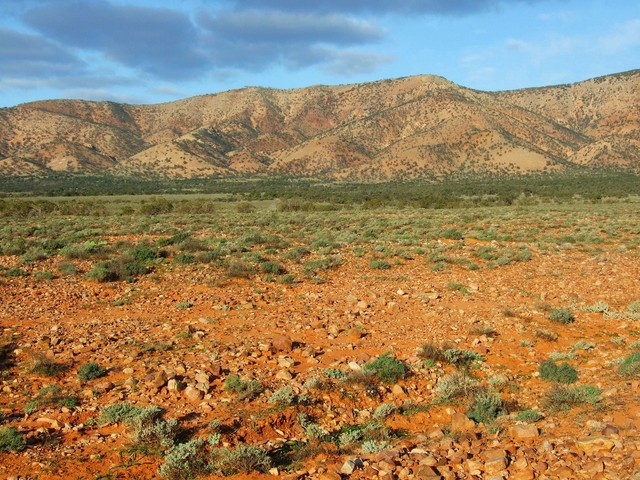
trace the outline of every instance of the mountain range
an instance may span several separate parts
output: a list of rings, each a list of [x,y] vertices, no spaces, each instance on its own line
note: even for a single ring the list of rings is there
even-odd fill
[[[497,92],[479,91],[463,87],[438,76],[423,75],[359,84],[281,90],[251,87],[155,105],[135,105],[75,100],[46,100],[0,109],[0,176],[46,175],[56,172],[68,172],[154,178],[230,177],[251,175],[311,177],[365,182],[419,178],[439,178],[453,173],[514,175],[535,172],[559,172],[576,168],[613,168],[640,171],[640,69],[596,78],[573,84]]]

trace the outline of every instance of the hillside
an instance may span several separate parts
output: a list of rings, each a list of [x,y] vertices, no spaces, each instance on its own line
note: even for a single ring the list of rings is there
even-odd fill
[[[372,181],[438,177],[455,172],[502,174],[561,171],[573,167],[621,167],[638,171],[640,164],[640,69],[568,85],[503,92],[483,92],[465,88],[440,77],[426,75],[344,86],[318,86],[293,90],[249,88],[190,98],[165,104],[143,106],[73,100],[40,101],[0,110],[0,174],[7,176],[63,172],[106,173],[125,176],[183,178],[207,176],[272,175],[314,176],[339,180]]]

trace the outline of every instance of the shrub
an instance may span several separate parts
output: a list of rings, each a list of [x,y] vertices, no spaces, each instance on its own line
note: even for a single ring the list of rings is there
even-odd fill
[[[322,373],[329,378],[338,379],[343,379],[346,375],[346,374],[343,370],[332,368],[325,368]]]
[[[387,354],[383,354],[376,359],[364,365],[363,369],[365,373],[368,373],[376,377],[384,383],[393,384],[406,377],[408,373],[408,368],[405,363]]]
[[[369,267],[373,269],[375,269],[386,270],[391,268],[391,266],[387,260],[381,259],[371,259],[369,262]]]
[[[161,198],[153,198],[147,201],[142,200],[144,201],[140,207],[140,213],[146,215],[157,215],[169,213],[173,210],[174,205],[165,198],[159,197]]]
[[[440,237],[442,238],[454,240],[460,240],[464,237],[462,233],[459,229],[455,228],[449,228],[444,230],[440,233]]]
[[[598,403],[600,399],[601,390],[596,387],[587,385],[578,387],[570,387],[556,383],[547,394],[542,404],[551,411],[566,410],[574,406],[587,403],[592,404]]]
[[[17,452],[23,450],[25,447],[25,441],[21,434],[13,427],[0,427],[0,452]]]
[[[567,384],[571,384],[578,381],[578,373],[572,366],[565,362],[557,364],[552,360],[546,360],[540,365],[539,370],[540,378],[548,381],[552,381]]]
[[[367,454],[376,453],[381,451],[390,447],[390,444],[384,440],[367,440],[362,443],[362,449],[363,453]]]
[[[517,420],[528,423],[534,423],[540,420],[545,417],[541,413],[535,410],[528,409],[526,410],[519,411],[517,416]]]
[[[24,410],[27,415],[31,414],[45,407],[62,407],[73,408],[79,405],[78,398],[63,391],[56,385],[49,385],[41,388],[33,399],[26,404]]]
[[[565,324],[573,323],[576,319],[570,309],[552,309],[548,316],[549,320],[553,321],[558,323]]]
[[[243,473],[247,474],[253,471],[264,472],[271,468],[272,462],[270,458],[264,450],[259,447],[250,445],[240,444],[234,449],[219,449],[213,452],[211,466],[214,471],[218,471],[225,475],[234,475],[239,473]]]
[[[476,387],[476,382],[468,376],[458,372],[454,372],[440,379],[437,385],[435,391],[436,396],[433,402],[440,404],[447,404],[462,398],[467,398],[473,391]]]
[[[78,376],[80,380],[84,383],[90,380],[98,378],[103,376],[107,374],[107,369],[93,362],[82,365],[78,371]]]
[[[382,420],[395,412],[396,406],[392,404],[383,403],[377,407],[372,416],[373,420]]]
[[[286,406],[290,405],[294,402],[295,398],[291,386],[287,385],[287,386],[281,388],[274,392],[269,399],[268,402],[279,406]]]
[[[373,398],[378,395],[378,386],[379,378],[374,375],[371,371],[364,370],[352,371],[341,380],[346,384],[353,384],[358,385],[363,388],[367,395]]]
[[[431,360],[435,362],[439,361],[442,362],[446,361],[446,358],[444,354],[445,349],[434,345],[429,343],[422,346],[418,356],[424,359]]]
[[[252,203],[248,202],[240,202],[236,205],[236,209],[238,213],[251,213],[255,212],[256,208]]]
[[[466,294],[470,293],[469,291],[464,284],[457,282],[448,282],[447,287],[452,290],[462,292],[460,293]]]
[[[631,354],[627,356],[619,366],[619,374],[626,376],[634,376],[640,373],[640,351]]]
[[[66,369],[65,365],[57,363],[52,359],[44,355],[40,354],[34,354],[31,367],[29,371],[34,374],[48,376],[52,377],[57,375]]]
[[[467,416],[477,422],[487,424],[493,423],[498,416],[504,413],[504,403],[499,395],[487,390],[483,389],[475,393],[470,409],[467,413]]]
[[[279,275],[285,271],[283,266],[278,263],[274,261],[267,261],[260,264],[260,269],[262,273],[275,275]]]
[[[133,441],[151,445],[155,445],[165,447],[172,447],[177,436],[178,432],[178,422],[174,419],[165,420],[163,417],[164,411],[161,407],[154,405],[143,408],[133,406],[127,403],[109,405],[102,412],[99,418],[99,423],[118,423],[123,422],[131,428],[131,437]]]
[[[235,393],[240,400],[251,400],[262,392],[262,385],[257,380],[249,379],[242,379],[237,375],[231,375],[225,379],[224,386],[225,391]]]
[[[163,419],[164,411],[160,406],[152,405],[141,409],[135,414],[126,419],[125,423],[131,427],[131,437],[133,441],[151,445],[158,445],[164,447],[172,447],[178,432],[178,425],[176,419],[171,419],[167,420]]]
[[[131,248],[127,250],[127,254],[136,262],[149,262],[154,260],[157,256],[157,252],[148,245],[143,243]]]
[[[174,257],[173,263],[178,264],[185,265],[192,264],[196,262],[196,258],[193,254],[184,252],[180,253]]]
[[[110,260],[96,263],[91,271],[87,273],[87,278],[100,282],[108,282],[124,280],[133,282],[137,276],[143,275],[149,273],[150,269],[142,263],[135,260],[127,255],[123,255],[114,260]]]
[[[311,252],[307,247],[299,246],[295,246],[288,251],[282,254],[281,258],[285,260],[289,260],[299,262],[303,257],[308,256]]]
[[[94,255],[100,254],[105,251],[106,242],[92,240],[88,240],[82,244],[74,244],[66,246],[60,250],[60,254],[69,259],[86,259]]]
[[[176,445],[167,451],[164,463],[160,468],[158,473],[162,477],[173,480],[186,479],[190,479],[201,473],[205,473],[207,469],[205,445],[203,440],[195,439],[188,442]]]
[[[539,338],[543,340],[550,341],[555,341],[558,339],[558,335],[554,332],[546,329],[539,329],[534,332],[534,335]]]
[[[455,348],[451,348],[444,350],[443,355],[446,361],[451,364],[460,369],[467,370],[474,361],[484,361],[484,357],[481,355],[475,352],[467,350]]]
[[[139,414],[142,408],[133,406],[133,405],[126,403],[108,405],[101,413],[99,417],[99,423],[103,424],[110,423],[116,423],[125,422],[129,419]]]
[[[248,278],[255,273],[254,269],[252,265],[243,260],[236,259],[232,259],[229,263],[227,269],[227,276],[235,278]]]
[[[13,267],[8,269],[2,274],[6,277],[24,277],[29,275],[30,274],[26,271],[18,267]]]
[[[74,275],[78,273],[76,266],[71,262],[67,261],[62,261],[58,263],[57,267],[60,274],[61,275],[65,276],[69,276]]]

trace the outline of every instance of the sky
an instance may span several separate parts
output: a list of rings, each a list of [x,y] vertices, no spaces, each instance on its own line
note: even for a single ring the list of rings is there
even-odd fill
[[[74,98],[132,103],[158,103],[250,86],[288,89],[321,84],[330,85],[355,83],[422,74],[436,74],[469,88],[495,91],[575,82],[603,75],[640,68],[640,0],[162,0],[0,0],[0,108],[43,99]]]

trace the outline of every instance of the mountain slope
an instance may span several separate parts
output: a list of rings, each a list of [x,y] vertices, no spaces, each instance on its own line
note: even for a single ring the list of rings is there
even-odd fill
[[[465,88],[439,77],[427,75],[336,87],[318,86],[293,90],[250,88],[190,98],[166,104],[137,106],[113,103],[70,100],[36,102],[0,110],[0,175],[45,174],[49,172],[92,172],[155,177],[233,176],[249,174],[314,176],[345,180],[371,181],[423,177],[436,177],[457,172],[515,174],[539,171],[558,171],[573,167],[619,167],[637,170],[640,166],[640,70],[598,78],[575,84],[504,92],[483,92]]]

